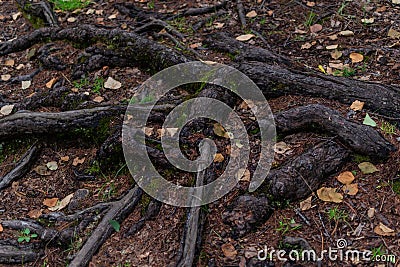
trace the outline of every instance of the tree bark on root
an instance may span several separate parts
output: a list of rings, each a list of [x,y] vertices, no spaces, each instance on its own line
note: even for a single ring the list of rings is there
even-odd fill
[[[123,198],[115,203],[106,214],[102,219],[98,226],[92,233],[78,253],[75,255],[74,259],[70,262],[69,267],[85,267],[89,262],[93,256],[101,246],[108,238],[114,231],[110,223],[110,220],[122,221],[130,214],[140,200],[142,194],[142,190],[137,186],[136,186],[128,192]]]
[[[280,133],[288,133],[301,130],[305,130],[314,128],[323,132],[326,132],[337,137],[342,143],[350,148],[354,152],[370,156],[371,158],[385,159],[389,157],[390,153],[397,149],[372,127],[356,123],[345,119],[339,112],[319,104],[314,104],[295,108],[279,113],[274,116],[277,130]]]
[[[6,187],[7,187],[14,181],[21,178],[27,173],[29,172],[31,167],[34,163],[39,153],[39,147],[35,145],[33,145],[21,158],[17,163],[15,168],[8,173],[4,176],[0,178],[0,191]]]
[[[365,108],[388,117],[393,117],[394,120],[400,121],[400,88],[397,86],[387,85],[371,82],[359,81],[343,77],[330,76],[307,69],[292,62],[288,59],[282,56],[265,49],[251,46],[238,41],[230,37],[225,33],[217,33],[209,36],[205,42],[212,48],[216,50],[230,53],[237,57],[237,63],[236,67],[245,74],[257,84],[267,98],[272,98],[287,95],[298,95],[318,97],[336,100],[346,104],[350,104],[356,100],[365,102]]]

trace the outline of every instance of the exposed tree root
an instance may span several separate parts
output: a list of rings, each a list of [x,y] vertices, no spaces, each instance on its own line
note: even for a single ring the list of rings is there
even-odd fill
[[[25,134],[51,134],[67,132],[75,129],[84,128],[92,128],[97,127],[101,119],[121,114],[125,109],[125,107],[111,106],[106,106],[104,107],[99,107],[91,109],[85,109],[55,113],[35,112],[21,111],[0,119],[0,139],[4,139],[13,136]]]
[[[0,177],[0,191],[8,186],[14,181],[21,178],[30,171],[31,166],[33,165],[39,153],[40,148],[36,145],[33,145],[21,158],[16,164],[16,167],[3,177]]]
[[[319,104],[296,107],[295,108],[276,114],[275,119],[277,130],[278,132],[285,133],[302,130],[308,130],[313,128],[320,131],[329,133],[332,135],[337,136],[339,140],[353,151],[362,154],[367,155],[373,158],[385,159],[390,156],[390,152],[395,151],[395,147],[373,128],[372,127],[360,124],[347,120],[338,112],[329,108]]]
[[[45,253],[41,250],[39,250],[32,244],[18,244],[16,240],[0,240],[0,264],[17,264],[31,262],[36,260]]]
[[[263,93],[268,98],[272,98],[289,94],[319,97],[323,98],[336,100],[346,104],[350,104],[356,100],[365,102],[365,108],[377,113],[387,116],[393,117],[400,122],[400,89],[398,86],[381,84],[372,82],[359,81],[347,78],[324,75],[297,65],[279,55],[265,49],[250,46],[234,39],[223,33],[218,33],[210,36],[205,42],[214,49],[230,53],[234,55],[238,55],[238,65],[235,66],[250,78],[259,86]]]
[[[114,231],[110,223],[110,220],[122,221],[130,214],[140,200],[142,194],[142,190],[137,186],[136,186],[128,192],[122,199],[116,202],[112,205],[110,209],[103,218],[95,230],[94,230],[81,249],[75,256],[69,265],[71,267],[83,267],[87,265],[92,257],[102,245]]]

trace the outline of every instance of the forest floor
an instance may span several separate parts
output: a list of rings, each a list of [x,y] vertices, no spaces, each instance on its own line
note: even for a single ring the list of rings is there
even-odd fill
[[[226,63],[231,61],[230,55],[209,50],[203,42],[209,33],[226,31],[233,38],[249,34],[245,43],[262,47],[283,55],[310,69],[332,75],[391,85],[400,85],[400,5],[385,1],[242,1],[247,26],[243,26],[239,18],[236,1],[229,2],[220,15],[214,16],[215,12],[197,16],[186,16],[167,22],[184,36],[177,44],[165,35],[165,29],[154,35],[142,34],[176,50],[188,49],[196,52],[197,59]],[[283,249],[282,241],[285,236],[304,238],[317,252],[337,246],[337,240],[344,239],[347,243],[346,248],[360,251],[371,250],[374,258],[392,255],[396,256],[396,263],[380,261],[323,260],[323,266],[399,266],[400,248],[400,199],[399,152],[394,152],[387,160],[377,162],[363,156],[354,154],[341,171],[330,177],[322,186],[337,189],[345,195],[341,203],[323,201],[313,193],[309,208],[298,202],[286,203],[266,221],[244,236],[231,236],[231,227],[223,222],[222,213],[240,191],[236,190],[208,206],[207,221],[203,234],[203,242],[197,266],[274,266],[272,262],[256,260],[258,251],[265,248]],[[119,162],[107,169],[101,169],[94,159],[103,140],[101,136],[87,136],[83,133],[71,139],[67,136],[63,139],[49,137],[37,161],[27,175],[0,192],[0,227],[2,220],[27,218],[36,219],[49,212],[51,199],[60,200],[78,190],[87,189],[88,195],[78,204],[81,209],[100,203],[117,199],[134,183],[124,162]],[[31,97],[39,90],[49,90],[51,79],[65,79],[71,94],[83,94],[91,103],[112,104],[127,103],[139,85],[151,75],[137,68],[127,67],[105,68],[87,74],[86,78],[72,80],[71,66],[79,60],[81,48],[65,42],[58,41],[51,44],[50,52],[67,66],[64,70],[41,70],[28,85],[20,82],[9,82],[10,78],[30,74],[39,68],[40,64],[35,54],[43,44],[38,44],[27,50],[0,57],[0,101],[6,99],[8,103],[18,103]],[[143,199],[127,219],[120,223],[120,231],[113,233],[93,258],[89,266],[173,266],[180,244],[186,209],[163,205],[156,219],[147,221],[140,231],[128,237],[124,235],[133,223],[140,219],[149,202],[149,197]],[[130,31],[134,29],[135,19],[119,12],[115,6],[119,1],[96,0],[74,11],[56,11],[61,28],[87,24]],[[0,43],[27,35],[35,29],[21,14],[13,0],[0,0]],[[23,266],[66,266],[71,258],[80,248],[95,225],[91,225],[84,235],[76,236],[67,247],[46,246],[44,254],[34,262],[24,263]],[[0,177],[12,170],[18,160],[37,139],[33,138],[17,138],[0,142]],[[175,14],[188,9],[217,4],[212,1],[158,1],[137,0],[131,1],[138,9],[165,14]],[[337,110],[344,116],[351,110],[350,106],[331,100],[290,95],[268,100],[273,113],[294,107],[314,103],[321,103]],[[323,138],[317,134],[297,133],[283,138],[280,142],[287,146],[275,156],[276,163],[289,160]],[[368,114],[377,124],[376,129],[398,149],[400,146],[400,132],[398,127],[372,111]],[[353,195],[345,194],[336,176],[346,171],[353,173],[359,191]],[[20,231],[0,228],[0,239],[17,239],[23,235]],[[378,171],[365,175],[357,165],[363,162],[372,162]],[[106,89],[104,83],[109,76],[123,84],[119,89]],[[360,110],[351,119],[362,124],[367,111]],[[33,111],[58,112],[60,107],[40,106]],[[56,229],[68,227],[67,222],[50,225]],[[206,23],[194,31],[193,26],[207,18]],[[78,179],[77,173],[93,177],[95,179]],[[297,261],[304,266],[314,266],[317,264]],[[78,209],[69,207],[62,211],[70,213]],[[275,267],[285,263],[275,259]],[[39,242],[33,236],[28,243]],[[302,217],[295,211],[300,208]]]

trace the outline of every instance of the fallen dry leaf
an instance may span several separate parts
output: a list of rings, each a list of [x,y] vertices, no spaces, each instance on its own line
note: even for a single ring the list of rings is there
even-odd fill
[[[56,78],[52,78],[49,82],[46,83],[46,87],[50,89],[52,88],[54,84],[57,80]]]
[[[312,196],[309,196],[308,198],[300,202],[300,209],[303,211],[309,210],[312,206]]]
[[[34,170],[36,173],[42,176],[46,176],[51,175],[51,173],[46,166],[40,165],[36,167],[35,166]]]
[[[80,164],[84,163],[85,159],[85,157],[84,157],[80,159],[79,157],[75,157],[77,158],[74,158],[72,165],[75,166],[79,165]]]
[[[362,62],[364,58],[362,54],[356,53],[354,52],[349,55],[349,56],[353,63],[355,63]]]
[[[301,47],[302,50],[311,48],[312,46],[312,44],[308,42],[304,43]]]
[[[73,192],[72,194],[70,194],[61,200],[62,201],[57,202],[57,205],[50,207],[49,208],[50,211],[57,211],[61,210],[67,206],[70,202],[73,196],[74,196]]]
[[[67,20],[67,22],[72,23],[73,23],[77,21],[77,18],[73,17],[69,17]]]
[[[328,202],[341,203],[343,200],[343,195],[339,193],[336,192],[336,188],[329,188],[323,187],[319,189],[318,188],[317,193],[318,197],[323,201]]]
[[[374,22],[374,18],[369,18],[367,19],[361,19],[361,22],[367,24],[372,24]]]
[[[314,7],[315,6],[315,2],[308,1],[307,0],[306,5],[310,7]]]
[[[329,39],[334,41],[335,40],[339,39],[338,38],[338,35],[337,34],[333,34],[333,35],[328,36]]]
[[[11,79],[11,75],[9,74],[5,74],[1,75],[1,80],[3,81],[7,81]]]
[[[219,29],[224,28],[222,27],[226,24],[217,22],[215,24],[214,22],[214,27],[215,29]],[[200,44],[201,46],[201,43]]]
[[[356,100],[351,104],[350,109],[351,109],[355,111],[360,111],[362,110],[365,103],[358,100]]]
[[[3,232],[4,230],[2,225],[0,223],[0,232]]]
[[[17,12],[17,13],[12,14],[12,18],[13,20],[17,20],[22,14],[21,12]]]
[[[44,205],[48,207],[53,207],[57,204],[58,200],[58,198],[51,198],[47,199],[44,199],[43,201],[43,205]]]
[[[215,123],[213,127],[213,130],[216,135],[222,137],[229,138],[229,134],[228,133],[223,127],[220,123]]]
[[[13,59],[8,59],[10,60],[5,60],[5,61],[4,65],[7,66],[11,66],[9,67],[14,66],[15,62]]]
[[[393,39],[399,39],[400,37],[400,32],[395,30],[392,28],[390,28],[387,34],[387,36]]]
[[[115,13],[111,15],[107,18],[111,20],[113,19],[116,19],[118,14],[119,13]]]
[[[375,208],[369,208],[367,212],[367,214],[369,218],[373,218],[375,214]]]
[[[14,107],[14,105],[3,105],[5,106],[1,107],[0,112],[1,115],[6,115],[4,116],[11,114],[12,111]]]
[[[279,142],[275,144],[274,148],[274,152],[278,154],[283,154],[287,151],[291,149],[285,142]]]
[[[69,156],[64,156],[60,158],[61,160],[62,161],[66,161],[64,162],[69,161]]]
[[[35,209],[33,210],[32,210],[28,212],[28,216],[33,219],[35,219],[39,218],[42,214],[42,209]]]
[[[312,33],[316,33],[322,30],[322,28],[323,28],[321,24],[315,24],[311,26],[310,27],[310,32]]]
[[[256,10],[255,12],[254,10],[249,12],[246,14],[246,17],[251,18],[253,18],[257,16]]]
[[[108,78],[104,84],[104,88],[109,89],[115,89],[113,90],[121,88],[122,84],[118,81],[112,78],[113,77],[108,77]]]
[[[241,35],[237,37],[236,36],[236,40],[241,41],[247,41],[256,36],[253,34],[243,34],[245,35]]]
[[[363,174],[369,174],[379,171],[372,163],[368,162],[363,162],[359,164],[358,165],[358,166]]]
[[[215,157],[214,158],[214,162],[223,162],[224,160],[224,156],[220,153],[216,153]]]
[[[335,45],[330,45],[326,46],[326,49],[329,50],[333,50],[338,48],[338,44],[333,44]]]
[[[223,253],[225,257],[232,259],[234,259],[237,254],[237,252],[233,245],[229,243],[226,243],[221,246],[221,248]]]
[[[23,81],[21,82],[22,88],[22,89],[26,89],[30,87],[31,85],[31,81],[29,80],[27,81]]]
[[[396,234],[394,230],[388,227],[382,223],[380,221],[379,225],[378,225],[374,228],[374,232],[379,235],[384,236],[395,236]]]
[[[238,179],[238,180],[242,181],[246,181],[249,182],[250,180],[250,171],[247,169],[245,169],[243,175],[241,177],[237,177]],[[238,176],[239,176],[239,173],[242,173],[243,171],[243,169],[241,169],[238,171]]]
[[[349,30],[347,30],[339,32],[340,35],[343,36],[354,36],[354,32]]]
[[[46,164],[46,165],[48,169],[53,171],[58,169],[58,165],[56,161],[51,161]]]
[[[342,52],[338,51],[339,50],[334,50],[334,51],[330,53],[331,57],[336,60],[340,58],[342,56]]]
[[[345,185],[344,185],[342,189],[343,189],[343,192],[349,195],[355,195],[357,194],[359,190],[358,189],[358,184],[347,184]]]
[[[343,184],[347,184],[347,185],[352,183],[353,182],[355,178],[351,171],[344,171],[346,172],[342,172],[337,178],[337,180],[341,182]]]
[[[103,102],[104,101],[104,97],[100,96],[96,96],[93,100],[94,102],[99,103]]]

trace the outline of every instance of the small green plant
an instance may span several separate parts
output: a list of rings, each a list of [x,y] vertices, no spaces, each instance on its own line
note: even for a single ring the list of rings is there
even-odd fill
[[[355,69],[354,69],[350,67],[348,68],[346,67],[341,70],[335,70],[333,74],[333,75],[337,76],[350,77],[354,76],[356,73]]]
[[[346,220],[348,216],[345,212],[346,211],[340,210],[336,207],[334,208],[329,209],[327,213],[328,215],[329,220],[340,221],[346,221]]]
[[[64,11],[71,11],[82,8],[86,7],[90,2],[91,1],[73,0],[50,0],[54,5],[56,9]]]
[[[348,217],[348,215],[343,210],[339,210],[336,206],[335,208],[332,208],[327,211],[328,217],[330,221],[334,221],[335,224],[332,232],[331,235],[334,235],[339,224],[339,222],[346,222]]]
[[[147,3],[147,7],[150,9],[154,9],[155,7],[155,1],[153,0]]]
[[[74,81],[73,83],[74,87],[79,89],[89,85],[89,80],[86,78],[82,78],[78,81]]]
[[[309,27],[314,24],[315,20],[317,16],[317,14],[312,11],[310,11],[306,17],[305,20],[304,25],[305,27]]]
[[[142,98],[140,102],[142,104],[148,103],[153,101],[155,100],[154,96],[150,94],[151,95],[148,95]]]
[[[295,221],[292,217],[291,219],[287,218],[283,218],[280,222],[279,220],[279,227],[275,230],[282,232],[282,235],[286,234],[287,232],[296,230],[301,228],[301,225],[295,222]]]
[[[337,14],[341,16],[345,15],[344,14],[343,12],[345,8],[348,4],[347,1],[349,0],[344,0],[341,4],[339,8],[338,9]]]
[[[104,82],[104,78],[100,77],[97,77],[94,81],[93,85],[92,90],[94,93],[99,93],[102,88],[103,90]]]
[[[380,247],[376,247],[372,248],[371,252],[372,252],[371,260],[373,261],[376,260],[377,256],[381,256],[385,254],[384,253],[382,245],[378,246]]]
[[[397,180],[393,182],[392,187],[393,191],[399,196],[400,196],[400,180]]]
[[[385,133],[390,135],[395,134],[396,130],[396,126],[388,122],[382,122],[380,129]]]
[[[265,17],[260,20],[260,25],[264,25],[266,22],[267,21]]]
[[[17,241],[20,243],[25,241],[26,242],[30,242],[31,238],[36,238],[38,235],[34,233],[32,235],[29,228],[26,228],[24,229],[23,230],[19,232],[19,235]]]

